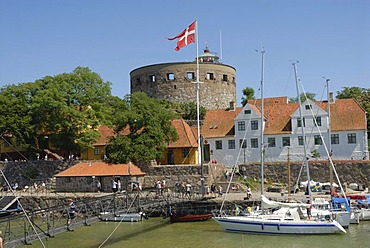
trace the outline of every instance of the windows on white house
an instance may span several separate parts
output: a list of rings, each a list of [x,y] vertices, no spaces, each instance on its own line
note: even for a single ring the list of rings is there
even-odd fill
[[[245,121],[239,121],[238,124],[238,131],[245,131]]]
[[[222,150],[222,140],[216,140],[215,143],[216,150]]]
[[[235,140],[228,140],[228,149],[235,149],[236,148],[235,145]]]
[[[356,134],[354,133],[349,133],[348,135],[347,133],[348,143],[349,144],[355,144],[356,142]]]
[[[258,120],[252,120],[251,123],[251,130],[258,130]]]
[[[252,138],[251,141],[251,148],[258,148],[258,138]]]
[[[339,144],[339,134],[331,134],[331,144]]]
[[[284,147],[286,146],[290,146],[290,137],[282,137],[282,143]]]
[[[270,137],[272,138],[268,138],[268,147],[276,147],[276,141],[274,137]]]

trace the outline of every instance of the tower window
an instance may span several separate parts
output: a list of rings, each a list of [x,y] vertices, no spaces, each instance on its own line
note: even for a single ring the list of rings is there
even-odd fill
[[[149,78],[149,82],[155,82],[156,80],[156,79],[155,75],[150,75]]]
[[[167,80],[170,80],[171,81],[175,79],[174,73],[168,73],[167,76]]]
[[[214,78],[214,74],[212,73],[207,73],[207,75],[206,79],[211,80],[215,79]]]
[[[223,81],[228,81],[228,75],[224,74],[223,75]]]
[[[187,72],[187,78],[192,80],[195,79],[195,75],[194,72]]]

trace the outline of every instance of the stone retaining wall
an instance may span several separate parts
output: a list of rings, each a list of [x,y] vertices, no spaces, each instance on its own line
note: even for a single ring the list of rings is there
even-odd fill
[[[370,161],[334,161],[335,169],[342,184],[343,183],[354,183],[365,184],[369,182],[370,174]],[[265,163],[264,170],[265,179],[270,181],[286,183],[288,178],[288,168],[287,163]],[[328,161],[309,161],[309,171],[311,180],[319,182],[329,182],[329,166]],[[248,164],[246,165],[240,165],[239,168],[240,173],[250,178],[260,178],[260,164]],[[290,166],[290,174],[291,182],[295,182],[298,178],[301,171],[300,181],[307,181],[307,175],[305,167],[301,170],[301,164],[291,163]],[[334,182],[337,182],[335,174],[333,174]]]

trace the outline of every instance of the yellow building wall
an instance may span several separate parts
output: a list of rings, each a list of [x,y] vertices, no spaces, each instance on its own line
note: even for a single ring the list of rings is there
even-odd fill
[[[102,146],[95,146],[94,148],[90,148],[90,147],[81,153],[81,158],[84,160],[102,160],[106,154],[106,150],[104,145],[100,145]],[[97,153],[94,152],[97,151]],[[98,151],[99,149],[99,153]]]
[[[174,164],[198,164],[198,152],[196,148],[189,149],[189,154],[185,159],[183,156],[183,148],[173,148],[175,149],[171,149],[173,154],[174,154]],[[164,157],[156,161],[160,164],[168,164],[168,148],[165,152]]]

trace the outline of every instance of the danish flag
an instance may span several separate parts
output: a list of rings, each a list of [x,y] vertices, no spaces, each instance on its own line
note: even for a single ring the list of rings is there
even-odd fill
[[[190,26],[176,36],[172,38],[168,38],[166,39],[171,40],[178,39],[177,46],[174,50],[179,51],[182,47],[186,46],[191,43],[194,43],[195,41],[195,35],[196,21],[193,22],[193,23],[189,25]]]

